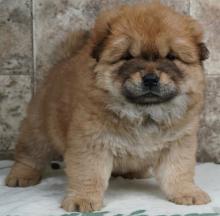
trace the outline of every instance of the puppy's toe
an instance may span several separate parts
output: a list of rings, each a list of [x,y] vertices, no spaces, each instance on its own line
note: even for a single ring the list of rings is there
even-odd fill
[[[86,198],[82,198],[73,196],[69,196],[65,198],[62,203],[61,206],[63,209],[69,212],[75,211],[84,212],[88,212],[97,211],[101,209],[102,207],[102,202],[94,199],[93,197],[92,199]]]
[[[8,176],[5,181],[6,185],[10,187],[25,187],[32,186],[38,184],[40,180],[40,176],[38,177],[31,178],[19,176]]]
[[[211,200],[208,194],[205,192],[201,190],[198,191],[190,193],[175,197],[171,199],[170,200],[175,203],[181,205],[201,205],[209,203]]]

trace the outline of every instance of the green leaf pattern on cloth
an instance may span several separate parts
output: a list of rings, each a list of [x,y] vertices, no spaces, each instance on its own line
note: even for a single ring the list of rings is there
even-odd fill
[[[64,214],[60,216],[108,216],[106,215],[111,216],[151,216],[147,214],[146,210],[138,210],[133,212],[132,212],[129,214],[111,214],[111,212],[105,211],[101,212],[87,213],[74,213]],[[165,215],[156,215],[159,216],[220,216],[220,214],[218,213],[192,213],[188,214],[181,214]]]

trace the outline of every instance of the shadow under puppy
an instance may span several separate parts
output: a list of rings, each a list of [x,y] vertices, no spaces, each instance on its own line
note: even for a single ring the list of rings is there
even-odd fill
[[[169,200],[178,204],[190,205],[195,204],[205,204],[211,201],[209,196],[197,186],[193,181],[197,143],[197,132],[199,124],[199,116],[203,107],[205,82],[202,61],[207,58],[208,50],[202,42],[202,30],[200,25],[189,16],[182,15],[161,4],[125,6],[102,13],[97,19],[94,27],[88,35],[82,32],[77,34],[70,45],[81,50],[53,68],[30,102],[27,112],[27,116],[21,126],[20,134],[16,148],[15,163],[6,181],[7,186],[19,186],[23,187],[36,184],[40,181],[43,169],[50,159],[54,151],[64,156],[68,181],[68,191],[62,203],[62,207],[68,211],[78,210],[84,212],[98,210],[102,207],[103,197],[111,175],[122,175],[132,177],[144,177],[148,169],[152,168],[161,188]]]

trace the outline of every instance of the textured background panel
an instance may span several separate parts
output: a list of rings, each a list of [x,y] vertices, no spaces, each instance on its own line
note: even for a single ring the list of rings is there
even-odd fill
[[[200,132],[200,147],[199,151],[200,159],[204,161],[214,160],[215,161],[219,163],[220,163],[220,76],[215,75],[217,76],[208,76],[207,79],[206,105],[205,107],[203,119]]]
[[[190,11],[191,15],[197,19],[202,24],[205,31],[205,40],[207,43],[208,47],[210,50],[210,57],[208,61],[206,62],[207,74],[212,75],[212,74],[216,74],[220,75],[220,39],[219,34],[220,36],[220,1],[218,0],[191,0],[191,6]]]
[[[0,0],[0,75],[5,74],[9,75],[14,74],[18,75],[23,74],[32,74],[32,34],[31,1],[29,0]]]
[[[31,81],[30,76],[26,75],[0,75],[0,105],[1,103],[0,110],[0,151],[5,151],[9,150],[13,148],[13,144],[15,140],[20,122],[23,118],[25,114],[26,104],[30,100],[31,94]]]

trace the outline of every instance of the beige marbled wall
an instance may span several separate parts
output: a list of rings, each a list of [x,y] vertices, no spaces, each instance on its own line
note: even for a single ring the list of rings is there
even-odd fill
[[[88,29],[94,22],[96,16],[100,10],[122,4],[142,2],[148,2],[151,0],[0,0],[0,157],[13,150],[18,130],[19,124],[25,114],[25,109],[28,102],[37,85],[38,81],[42,79],[47,70],[60,58],[55,55],[55,48],[65,37],[69,32],[79,28],[84,28]],[[220,36],[220,0],[160,0],[163,2],[175,8],[182,13],[189,14],[199,20],[204,25],[206,32],[205,40],[211,52],[210,59],[205,63],[207,78],[207,97],[205,110],[202,118],[202,122],[199,137],[200,142],[199,157],[202,160],[213,160],[220,163],[220,70]]]

